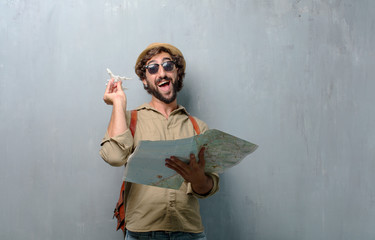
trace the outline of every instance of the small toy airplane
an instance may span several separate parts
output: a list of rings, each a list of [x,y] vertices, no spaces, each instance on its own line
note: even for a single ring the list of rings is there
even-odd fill
[[[114,83],[115,83],[121,80],[121,81],[125,80],[129,80],[133,78],[128,78],[123,76],[115,75],[111,72],[111,70],[107,68],[107,71],[111,78],[112,80],[112,78],[114,79]],[[109,80],[107,80],[107,84],[106,85],[108,84]],[[128,89],[124,87],[123,89]]]

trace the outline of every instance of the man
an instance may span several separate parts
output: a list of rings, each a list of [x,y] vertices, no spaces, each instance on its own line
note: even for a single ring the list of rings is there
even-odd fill
[[[208,128],[204,122],[196,118],[190,118],[185,108],[177,104],[177,92],[182,89],[186,64],[183,56],[179,49],[169,44],[161,43],[152,43],[141,53],[136,62],[135,70],[147,91],[152,97],[150,102],[142,105],[136,109],[137,121],[133,131],[134,137],[130,130],[131,114],[126,108],[127,99],[120,82],[114,83],[113,78],[109,81],[103,98],[106,104],[113,106],[110,122],[105,136],[101,144],[100,154],[105,161],[114,166],[121,166],[126,164],[128,158],[140,140],[172,140],[190,137],[200,132],[205,132]],[[189,165],[172,156],[165,160],[165,165],[180,174],[185,180],[180,189],[176,190],[162,188],[132,183],[127,185],[125,200],[125,223],[127,231],[126,239],[205,239],[199,208],[198,198],[202,198],[210,196],[217,192],[219,179],[217,174],[205,173],[204,148],[202,148],[197,157],[191,153]]]

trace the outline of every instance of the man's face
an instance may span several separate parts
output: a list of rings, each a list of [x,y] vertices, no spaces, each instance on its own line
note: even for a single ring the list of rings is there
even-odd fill
[[[151,58],[146,64],[147,67],[153,64],[159,64],[157,73],[151,74],[149,72],[146,68],[146,79],[143,80],[143,83],[148,85],[149,90],[154,97],[167,104],[172,103],[176,99],[177,93],[176,87],[177,79],[178,73],[177,75],[177,70],[176,66],[173,66],[173,70],[169,71],[166,71],[161,64],[165,63],[173,60],[169,53],[163,52],[156,55]]]

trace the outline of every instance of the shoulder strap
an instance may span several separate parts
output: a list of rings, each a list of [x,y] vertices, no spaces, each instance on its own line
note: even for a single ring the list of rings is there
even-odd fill
[[[195,119],[190,115],[188,115],[189,118],[193,125],[195,132],[196,130],[197,135],[201,134],[200,133],[200,129]]]
[[[137,110],[132,110],[131,113],[131,119],[129,128],[131,132],[133,137],[134,137],[135,132],[136,128],[137,120]]]
[[[118,201],[115,208],[113,218],[116,217],[117,219],[117,224],[116,231],[120,229],[122,229],[125,237],[126,230],[125,225],[125,203],[127,198],[127,194],[129,191],[130,186],[128,182],[123,181],[120,192],[119,200]],[[131,117],[130,124],[129,128],[134,138],[137,120],[137,110],[132,110],[131,113]]]
[[[131,119],[129,128],[131,132],[133,137],[134,137],[135,132],[136,128],[137,120],[137,110],[132,110],[131,113]],[[190,115],[188,115],[189,118],[193,125],[194,129],[198,136],[201,133],[200,130],[199,126],[194,118]]]

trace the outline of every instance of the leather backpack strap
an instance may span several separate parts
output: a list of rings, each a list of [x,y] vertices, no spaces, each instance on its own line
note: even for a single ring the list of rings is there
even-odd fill
[[[121,228],[125,235],[125,204],[124,200],[125,186],[125,182],[123,181],[120,192],[120,195],[118,201],[114,210],[114,213],[113,218],[117,217],[117,224],[116,231],[120,230]]]
[[[196,130],[197,135],[201,134],[200,133],[200,129],[196,121],[193,116],[188,115],[189,118],[193,125],[195,132]]]
[[[121,229],[123,231],[124,235],[124,237],[126,232],[125,225],[125,206],[126,194],[129,190],[129,186],[124,186],[129,184],[123,180],[118,201],[115,208],[113,218],[116,217],[117,219],[117,225],[116,230],[117,230]],[[132,110],[131,113],[131,117],[130,124],[129,128],[131,132],[133,137],[134,137],[136,127],[137,119],[137,110]]]
[[[131,113],[131,119],[129,128],[131,132],[133,137],[134,137],[135,132],[136,128],[137,120],[137,110],[132,110]]]

